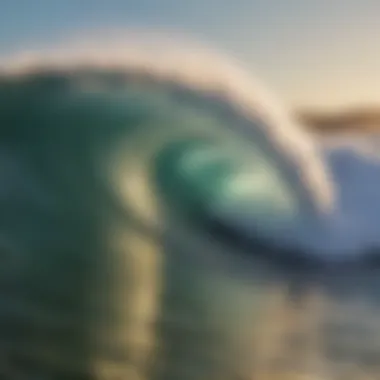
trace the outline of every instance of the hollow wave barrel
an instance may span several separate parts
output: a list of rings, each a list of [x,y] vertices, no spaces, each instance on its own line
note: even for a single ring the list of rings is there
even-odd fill
[[[160,54],[139,44],[131,47],[127,44],[116,49],[51,50],[27,57],[4,60],[0,74],[0,192],[1,216],[0,319],[1,377],[8,379],[132,379],[151,380],[324,379],[375,374],[380,350],[376,336],[379,324],[376,267],[335,265],[323,267],[298,266],[298,258],[328,259],[322,240],[328,241],[324,220],[333,206],[334,193],[328,173],[312,141],[264,90],[234,66],[185,48]]]

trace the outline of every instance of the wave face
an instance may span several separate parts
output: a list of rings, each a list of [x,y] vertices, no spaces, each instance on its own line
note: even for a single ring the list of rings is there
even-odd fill
[[[284,268],[268,259],[273,248],[286,261],[289,250],[299,250],[305,255],[332,260],[361,255],[375,234],[367,231],[368,216],[358,220],[362,227],[356,236],[347,222],[357,219],[361,206],[354,207],[351,198],[360,195],[360,190],[343,191],[346,175],[339,148],[329,148],[308,136],[266,90],[236,66],[194,45],[172,46],[173,40],[147,42],[134,36],[116,44],[94,42],[40,50],[2,60],[0,67],[0,158],[3,264],[0,273],[0,347],[10,365],[4,369],[6,378],[29,377],[108,380],[116,376],[146,380],[203,379],[264,379],[272,373],[282,380],[299,373],[303,376],[319,375],[334,379],[343,364],[366,365],[366,372],[375,370],[369,359],[379,355],[375,333],[378,329],[376,285],[380,276],[366,269],[311,273]],[[359,338],[347,352],[347,342],[359,329]],[[242,235],[249,243],[244,249],[237,243]],[[240,233],[227,241],[226,236],[232,230]],[[340,336],[333,327],[347,328]],[[225,229],[208,229],[222,224]],[[371,345],[365,337],[374,336]],[[359,322],[349,318],[360,315]]]

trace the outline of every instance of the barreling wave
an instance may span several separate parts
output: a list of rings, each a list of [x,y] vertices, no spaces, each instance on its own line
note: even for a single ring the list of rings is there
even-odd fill
[[[21,259],[10,263],[0,277],[7,285],[0,297],[5,305],[0,316],[1,346],[14,369],[23,368],[26,374],[65,374],[67,378],[109,379],[116,373],[128,378],[155,379],[201,378],[250,378],[254,344],[250,332],[258,308],[265,317],[269,277],[254,260],[255,273],[248,282],[228,266],[218,269],[222,250],[234,263],[233,249],[202,235],[197,226],[170,219],[155,206],[162,201],[152,183],[151,170],[165,143],[201,136],[216,142],[224,132],[224,142],[237,141],[238,149],[231,152],[250,151],[255,143],[278,165],[282,181],[268,182],[274,186],[264,189],[268,194],[283,182],[289,184],[306,217],[302,221],[327,217],[334,206],[334,189],[318,147],[263,86],[251,80],[239,66],[194,45],[173,43],[172,39],[142,38],[134,36],[120,38],[118,43],[99,42],[95,35],[85,42],[39,50],[2,59],[0,66],[0,135],[10,152],[4,162],[18,164],[0,172],[2,182],[10,186],[0,192],[6,236],[11,240],[2,250]],[[130,216],[137,216],[144,226],[154,221],[164,227],[150,240],[132,219],[123,220],[115,210],[125,202]],[[325,236],[317,233],[310,246]],[[260,168],[264,174],[271,168],[263,164]],[[312,223],[306,227],[312,234],[316,225]],[[16,240],[21,248],[11,245]]]
[[[118,37],[99,34],[55,47],[34,50],[2,58],[0,62],[0,75],[22,77],[42,70],[71,72],[85,68],[99,69],[109,71],[119,71],[142,76],[158,82],[179,84],[198,93],[213,95],[255,124],[248,132],[265,144],[271,147],[279,162],[286,162],[286,168],[293,180],[299,182],[299,186],[307,190],[302,193],[315,213],[328,212],[333,208],[334,194],[329,174],[311,137],[292,119],[288,110],[280,105],[276,98],[256,79],[251,78],[238,63],[219,54],[187,40],[183,41],[164,35],[160,37],[151,32],[122,34]]]

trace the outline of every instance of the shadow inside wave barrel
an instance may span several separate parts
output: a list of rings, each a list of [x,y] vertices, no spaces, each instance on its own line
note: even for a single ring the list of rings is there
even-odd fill
[[[286,270],[295,272],[300,271],[305,271],[309,273],[321,273],[336,270],[344,272],[354,269],[359,271],[362,270],[380,269],[380,249],[376,248],[367,250],[357,257],[342,258],[338,260],[335,260],[325,256],[320,257],[314,253],[303,250],[296,247],[292,248],[280,247],[274,236],[273,239],[263,237],[259,232],[252,229],[252,234],[248,237],[221,219],[205,219],[199,223],[203,230],[223,241],[227,245],[237,247],[242,255],[255,256],[261,256],[279,268]]]

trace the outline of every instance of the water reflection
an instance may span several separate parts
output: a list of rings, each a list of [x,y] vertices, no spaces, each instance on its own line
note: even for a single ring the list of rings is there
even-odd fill
[[[192,379],[204,378],[249,379],[269,379],[308,378],[313,375],[325,379],[338,379],[347,372],[359,379],[363,376],[377,376],[380,356],[380,323],[378,298],[374,293],[378,280],[378,271],[361,268],[342,270],[324,270],[306,273],[282,268],[276,263],[252,255],[240,261],[235,257],[232,264],[227,258],[224,265],[216,264],[201,257],[210,255],[210,249],[205,252],[197,247],[187,248],[198,253],[184,260],[178,250],[168,257],[166,290],[163,304],[166,323],[162,332],[164,339],[164,374],[158,378],[169,379],[181,378]],[[185,246],[190,247],[192,243],[187,242]],[[219,256],[222,249],[217,247]]]

